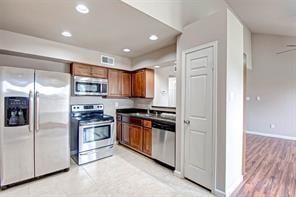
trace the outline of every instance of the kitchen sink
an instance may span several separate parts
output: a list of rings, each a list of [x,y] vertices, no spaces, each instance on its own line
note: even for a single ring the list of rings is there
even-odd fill
[[[130,115],[132,115],[142,117],[152,117],[153,115],[154,114],[140,113],[134,113]]]

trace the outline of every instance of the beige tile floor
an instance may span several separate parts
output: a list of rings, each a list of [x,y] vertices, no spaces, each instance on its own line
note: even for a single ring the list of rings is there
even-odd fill
[[[150,159],[124,147],[120,146],[116,146],[114,156],[107,158],[81,166],[72,163],[71,168],[69,172],[63,172],[39,179],[31,182],[16,186],[0,192],[0,197],[188,197],[213,196],[210,192],[189,181],[174,176],[172,171],[162,166]]]

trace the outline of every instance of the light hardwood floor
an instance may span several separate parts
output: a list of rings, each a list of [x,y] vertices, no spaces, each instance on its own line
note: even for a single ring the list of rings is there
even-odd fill
[[[246,160],[246,174],[242,186],[231,196],[248,197],[296,197],[296,141],[273,138],[254,135],[247,135],[247,140],[246,147],[247,151]]]

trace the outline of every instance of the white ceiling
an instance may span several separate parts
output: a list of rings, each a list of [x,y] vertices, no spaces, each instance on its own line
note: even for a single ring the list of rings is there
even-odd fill
[[[121,0],[133,7],[147,14],[180,31],[182,31],[183,27],[196,21],[208,16],[221,9],[227,8],[227,3],[223,0]]]
[[[227,8],[227,5],[224,0],[182,0],[183,2],[183,16],[182,21],[183,27],[190,24],[194,22],[210,15],[224,8]]]
[[[176,37],[179,33],[178,31],[139,11],[118,0],[26,0],[0,0],[0,29],[6,30],[64,43],[94,50],[106,52],[128,57],[135,57],[172,44],[176,42]],[[89,14],[83,15],[76,11],[75,7],[78,3],[82,3],[88,6],[90,10]],[[62,37],[61,32],[65,30],[69,31],[74,35],[70,38]],[[152,42],[147,38],[152,34],[158,34],[159,40]],[[123,48],[129,48],[133,51],[129,53],[121,52]]]
[[[272,34],[277,35],[296,36],[296,0],[226,0],[233,9],[237,15],[239,15],[242,21],[249,27],[252,32],[257,33]]]

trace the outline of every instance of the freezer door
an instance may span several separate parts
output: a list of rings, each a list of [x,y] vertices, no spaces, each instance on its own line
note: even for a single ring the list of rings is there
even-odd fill
[[[70,164],[69,135],[69,121],[70,99],[70,74],[44,71],[35,71],[35,176],[39,176],[64,169],[69,168]]]
[[[0,67],[0,110],[1,114],[0,123],[0,165],[1,187],[7,185],[35,177],[34,176],[34,134],[33,125],[34,117],[33,119],[34,111],[33,97],[34,91],[34,70],[6,67]]]

